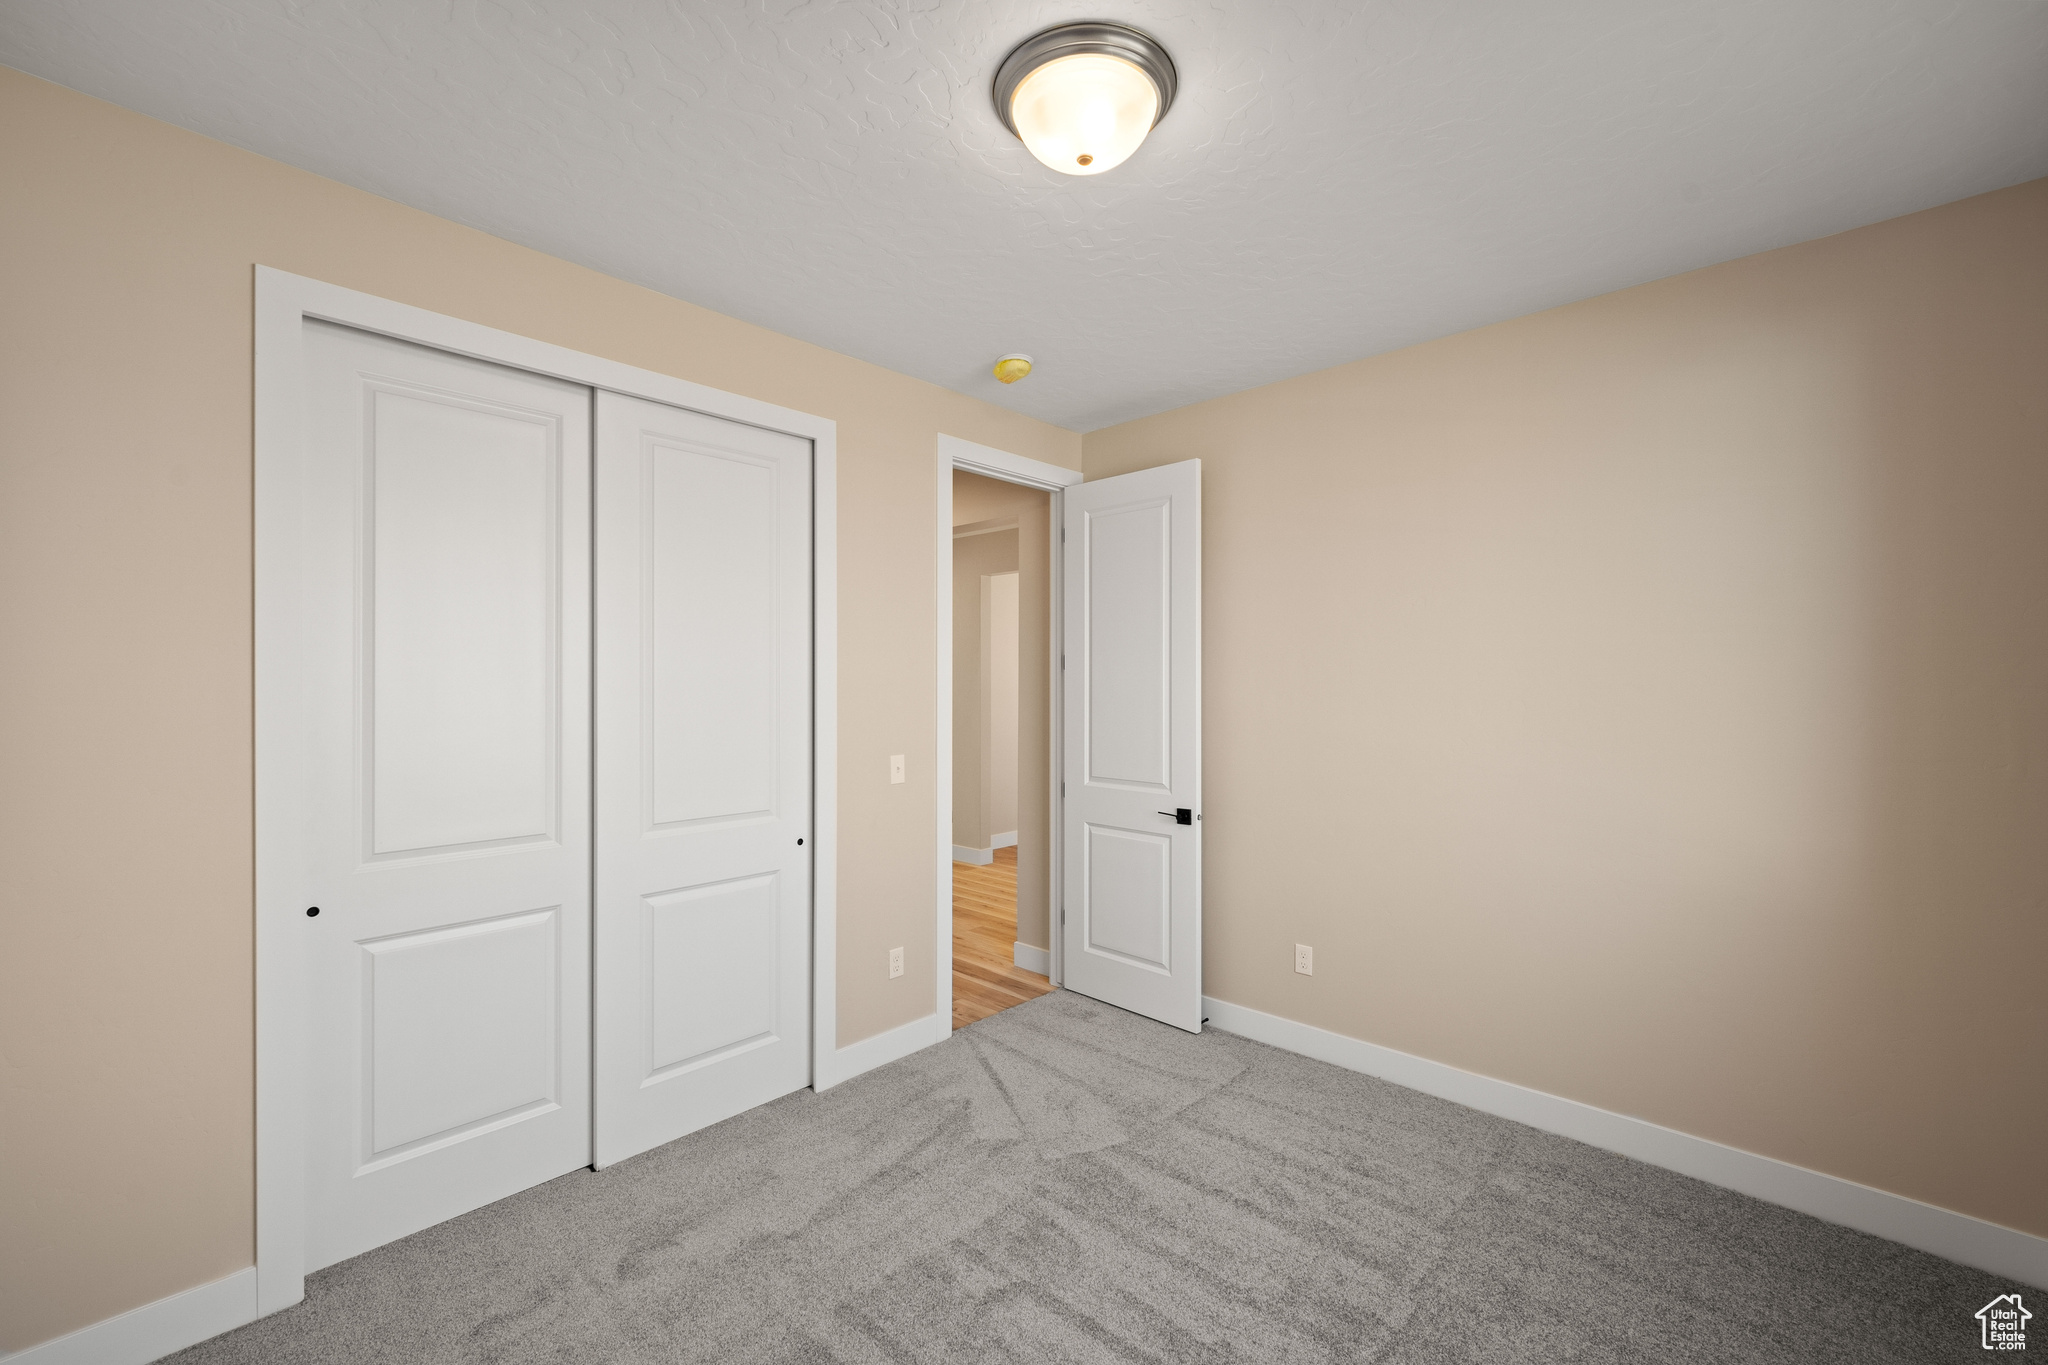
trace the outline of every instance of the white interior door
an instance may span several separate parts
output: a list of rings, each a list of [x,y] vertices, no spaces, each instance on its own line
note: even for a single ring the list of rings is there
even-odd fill
[[[1193,1032],[1201,1026],[1200,461],[1188,461],[1071,486],[1063,494],[1065,744],[1063,760],[1064,986]]]
[[[589,1163],[589,391],[581,387],[311,320],[305,324],[308,466],[302,515],[306,917],[301,921],[308,974],[308,1269],[328,1265]]]
[[[809,1084],[811,729],[811,443],[803,439],[617,394],[598,394],[596,690],[597,694],[595,1124],[597,1165],[606,1165]]]
[[[1080,484],[1064,492],[1063,551],[1065,586],[1065,732],[1063,824],[1065,987],[1194,1032],[1202,1025],[1202,462],[1183,462]]]

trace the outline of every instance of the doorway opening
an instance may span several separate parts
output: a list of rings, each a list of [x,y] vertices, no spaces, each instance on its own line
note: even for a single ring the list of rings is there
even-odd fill
[[[1085,482],[1077,472],[941,434],[938,441],[938,771],[936,895],[940,1019],[961,1026],[952,1000],[981,988],[967,960],[956,973],[954,891],[960,854],[972,869],[996,866],[998,825],[955,826],[956,750],[982,747],[954,703],[979,706],[980,683],[955,686],[970,640],[977,668],[983,631],[964,611],[1012,565],[956,557],[956,546],[985,536],[1015,530],[1018,616],[1018,738],[1014,922],[1009,974],[999,957],[1004,886],[997,885],[982,945],[995,944],[993,974],[1022,987],[1034,977],[1194,1033],[1201,1030],[1201,545],[1200,460],[1191,459]],[[990,1013],[1024,1002],[995,998]],[[971,921],[959,937],[973,943]]]
[[[1047,491],[956,469],[952,471],[951,848],[952,1025],[956,1029],[1051,991],[1050,848],[1052,495]]]

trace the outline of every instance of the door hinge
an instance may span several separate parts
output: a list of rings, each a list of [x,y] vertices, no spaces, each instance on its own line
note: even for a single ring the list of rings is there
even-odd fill
[[[1060,794],[1063,798],[1065,794],[1065,784],[1063,779],[1060,783]]]

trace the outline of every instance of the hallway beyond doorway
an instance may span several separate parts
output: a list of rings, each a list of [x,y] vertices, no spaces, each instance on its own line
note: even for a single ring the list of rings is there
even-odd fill
[[[1056,989],[1046,977],[1014,966],[1013,947],[1016,939],[1017,847],[996,848],[991,864],[980,866],[956,861],[953,865],[953,1028],[957,1029]]]

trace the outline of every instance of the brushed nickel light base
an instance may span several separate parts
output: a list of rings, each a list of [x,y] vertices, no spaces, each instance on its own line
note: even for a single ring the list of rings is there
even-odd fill
[[[996,74],[992,93],[999,116],[1008,129],[1021,137],[1011,117],[1011,101],[1022,80],[1044,65],[1067,56],[1094,54],[1114,56],[1134,64],[1151,79],[1158,92],[1158,107],[1152,123],[1155,127],[1171,105],[1177,88],[1176,68],[1163,46],[1149,35],[1130,27],[1104,22],[1076,22],[1048,29],[1026,40],[1007,56]]]

